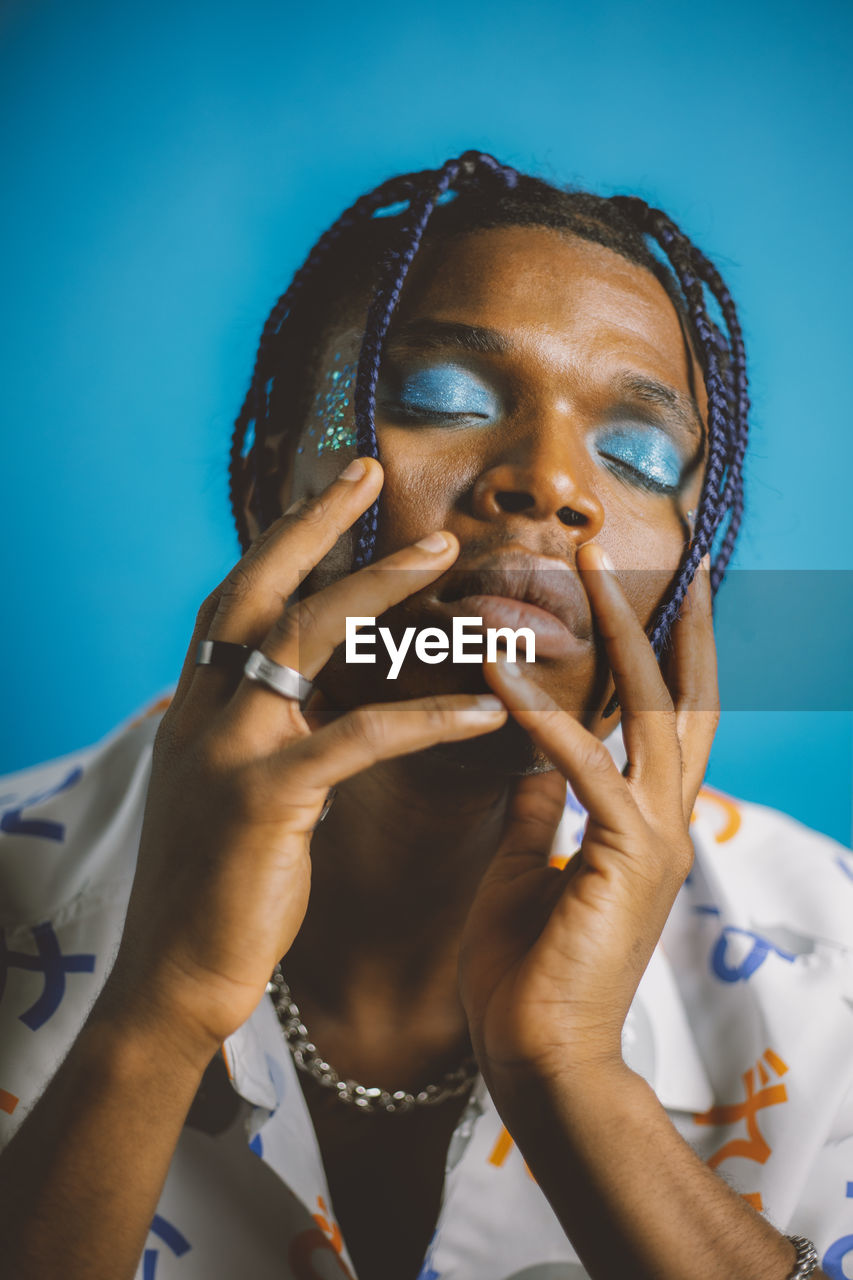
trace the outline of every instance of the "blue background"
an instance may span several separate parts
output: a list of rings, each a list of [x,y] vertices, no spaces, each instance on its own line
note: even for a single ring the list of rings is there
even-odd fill
[[[736,562],[741,568],[851,568],[850,236],[851,7],[844,3],[590,3],[584,2],[373,4],[150,3],[137,6],[101,2],[5,4],[0,17],[2,352],[4,595],[1,770],[14,769],[93,740],[174,679],[198,603],[237,557],[224,484],[228,434],[245,389],[263,317],[318,234],[354,196],[395,171],[430,165],[476,145],[522,168],[603,191],[632,190],[664,205],[723,269],[744,314],[754,391],[754,441],[747,474],[749,508]],[[787,810],[846,841],[850,838],[853,717],[848,713],[726,713],[709,775],[719,787]],[[810,619],[790,618],[792,665],[822,662]]]

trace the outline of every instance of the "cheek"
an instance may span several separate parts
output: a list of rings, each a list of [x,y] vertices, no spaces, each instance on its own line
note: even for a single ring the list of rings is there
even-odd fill
[[[689,536],[689,529],[684,513],[687,508],[687,496],[682,494],[677,503],[664,502],[646,503],[636,507],[627,507],[624,501],[612,496],[605,506],[606,517],[604,526],[596,541],[607,551],[616,567],[621,585],[643,625],[647,624],[658,605],[669,590]]]
[[[385,480],[380,501],[381,513],[379,551],[383,555],[412,542],[428,533],[446,526],[460,494],[473,483],[477,473],[476,459],[467,458],[462,451],[452,450],[452,458],[447,450],[437,448],[434,442],[429,446],[415,433],[377,425],[380,458],[385,472]]]

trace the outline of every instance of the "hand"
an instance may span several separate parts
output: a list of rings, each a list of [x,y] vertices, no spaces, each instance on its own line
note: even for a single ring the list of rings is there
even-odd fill
[[[532,1077],[551,1082],[621,1062],[621,1032],[631,1001],[693,859],[688,823],[703,778],[719,714],[708,567],[697,574],[672,633],[672,649],[665,679],[640,623],[599,549],[590,543],[578,552],[578,564],[606,649],[621,707],[628,766],[623,778],[602,742],[561,709],[527,677],[503,661],[485,667],[487,678],[515,718],[556,766],[555,771],[524,778],[515,791],[503,840],[472,904],[461,947],[460,987],[476,1054],[492,1091]],[[580,850],[562,870],[549,865],[549,855],[564,803],[566,778],[590,816]]]
[[[306,912],[310,880],[309,843],[329,788],[383,759],[491,731],[503,723],[507,714],[496,697],[454,696],[359,708],[330,722],[277,693],[214,666],[195,666],[196,647],[202,638],[244,643],[312,679],[344,639],[346,616],[378,615],[445,572],[459,552],[452,534],[432,535],[292,606],[285,605],[306,572],[318,564],[342,534],[375,499],[383,481],[379,462],[366,458],[347,470],[317,499],[273,523],[201,608],[175,698],[158,732],[138,864],[124,935],[106,996],[112,1006],[180,1031],[181,1047],[207,1057],[253,1012],[275,965],[292,944]]]

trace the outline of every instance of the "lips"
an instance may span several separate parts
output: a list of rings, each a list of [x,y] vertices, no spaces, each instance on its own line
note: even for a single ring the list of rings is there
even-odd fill
[[[570,656],[588,643],[592,636],[592,624],[589,605],[578,575],[561,561],[520,551],[503,553],[469,566],[454,566],[439,582],[432,609],[446,617],[461,616],[480,617],[485,628],[530,628],[536,636],[536,658],[560,658]]]

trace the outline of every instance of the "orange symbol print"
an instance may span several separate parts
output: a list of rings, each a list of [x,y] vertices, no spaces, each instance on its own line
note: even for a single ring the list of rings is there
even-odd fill
[[[14,1111],[19,1101],[18,1097],[10,1092],[0,1088],[0,1111],[11,1115]]]
[[[501,1169],[514,1145],[514,1141],[505,1126],[501,1132],[488,1158],[489,1163]],[[525,1161],[524,1165],[525,1170],[532,1180],[536,1181]]]
[[[354,1279],[342,1256],[343,1242],[340,1230],[333,1218],[324,1199],[318,1195],[317,1200],[318,1211],[313,1216],[315,1226],[299,1233],[291,1242],[290,1253],[290,1263],[294,1276],[301,1280],[321,1280],[321,1275],[315,1264],[315,1253],[323,1255],[323,1277],[330,1274],[325,1262],[331,1263],[333,1258],[336,1264],[335,1273],[346,1280]]]
[[[771,1084],[767,1066],[779,1077],[788,1072],[788,1065],[769,1047],[755,1067],[750,1067],[743,1077],[746,1096],[744,1102],[728,1105],[719,1105],[693,1117],[695,1123],[707,1125],[727,1125],[745,1119],[748,1138],[733,1138],[723,1144],[706,1163],[714,1170],[729,1157],[738,1156],[764,1164],[771,1154],[771,1148],[759,1129],[757,1115],[758,1111],[786,1102],[788,1095],[784,1084]],[[756,1092],[756,1078],[762,1087]]]
[[[318,1211],[312,1215],[316,1223],[332,1245],[336,1253],[341,1254],[343,1246],[343,1239],[337,1223],[332,1219],[324,1199],[318,1195],[317,1200]]]
[[[704,786],[700,789],[697,799],[701,801],[706,801],[718,807],[723,824],[715,831],[714,838],[716,843],[725,843],[734,837],[740,829],[742,822],[741,811],[732,799],[726,795],[714,791]],[[691,822],[695,821],[697,816],[695,810],[691,817]]]

